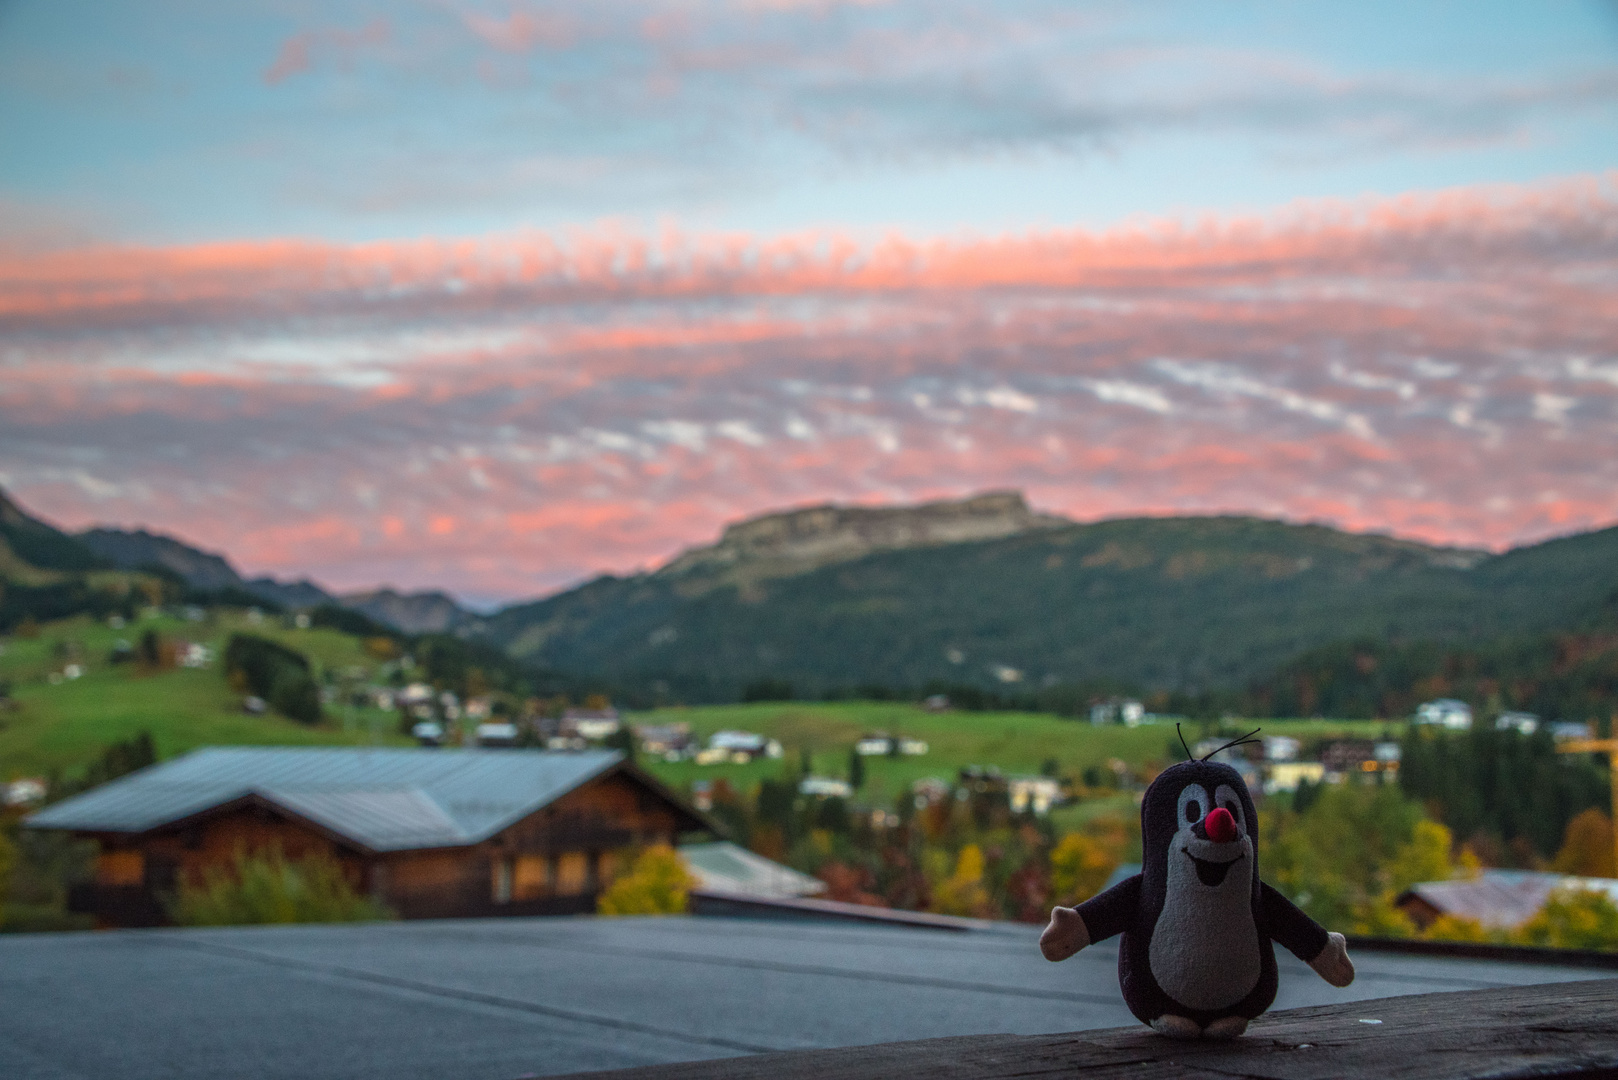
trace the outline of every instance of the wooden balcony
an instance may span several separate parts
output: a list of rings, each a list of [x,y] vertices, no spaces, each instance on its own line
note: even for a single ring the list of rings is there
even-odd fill
[[[1273,1012],[1257,1020],[1244,1038],[1231,1042],[1176,1042],[1137,1027],[1037,1036],[967,1036],[824,1050],[769,1054],[573,1075],[594,1080],[1006,1080],[1049,1077],[1088,1080],[1223,1080],[1258,1077],[1267,1080],[1352,1080],[1564,1078],[1618,1080],[1618,978],[1591,981],[1365,1000],[1347,1004]]]

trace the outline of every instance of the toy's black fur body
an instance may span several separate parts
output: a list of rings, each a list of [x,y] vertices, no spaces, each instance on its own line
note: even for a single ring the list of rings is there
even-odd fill
[[[1143,871],[1077,907],[1092,942],[1123,933],[1118,964],[1122,994],[1131,1012],[1147,1025],[1167,1014],[1188,1018],[1202,1026],[1226,1017],[1256,1018],[1270,1006],[1277,992],[1277,969],[1271,942],[1276,940],[1308,964],[1327,947],[1327,932],[1259,878],[1255,808],[1239,773],[1226,764],[1189,760],[1166,769],[1149,788],[1142,803]],[[1215,808],[1225,808],[1237,822],[1237,838],[1221,842],[1210,837],[1205,821]]]

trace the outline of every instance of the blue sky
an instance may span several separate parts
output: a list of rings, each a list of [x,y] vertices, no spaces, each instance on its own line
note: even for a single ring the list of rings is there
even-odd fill
[[[1618,9],[1609,3],[1081,4],[834,3],[815,0],[561,4],[420,2],[62,3],[10,0],[0,11],[0,197],[34,232],[168,242],[291,235],[347,240],[561,228],[608,219],[646,230],[665,224],[774,233],[816,227],[952,234],[1071,224],[1102,226],[1134,216],[1263,209],[1301,198],[1360,196],[1590,172],[1611,167],[1618,140]]]

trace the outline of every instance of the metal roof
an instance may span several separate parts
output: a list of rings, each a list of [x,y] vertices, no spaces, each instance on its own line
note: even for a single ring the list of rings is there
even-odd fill
[[[26,820],[33,827],[89,832],[142,833],[242,798],[256,796],[375,852],[476,844],[622,762],[623,755],[617,751],[551,752],[546,751],[310,748],[207,748],[139,771],[43,809]]]
[[[1420,883],[1413,885],[1397,899],[1399,903],[1412,896],[1419,898],[1441,913],[1476,920],[1486,928],[1515,928],[1535,916],[1554,891],[1568,889],[1601,890],[1618,904],[1618,881],[1611,879],[1585,878],[1544,872],[1497,870],[1483,870],[1476,878]]]
[[[678,849],[701,889],[711,892],[770,898],[810,896],[823,892],[828,888],[823,882],[759,855],[728,841],[683,845]]]

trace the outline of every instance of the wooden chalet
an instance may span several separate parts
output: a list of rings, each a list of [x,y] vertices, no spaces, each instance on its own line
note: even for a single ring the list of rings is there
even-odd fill
[[[151,926],[167,922],[164,901],[183,881],[198,881],[209,868],[228,867],[238,851],[282,850],[289,859],[321,853],[337,861],[355,888],[387,905],[405,919],[593,912],[597,896],[640,845],[675,842],[681,834],[718,832],[714,824],[668,788],[614,751],[560,752],[500,750],[209,748],[147,768],[41,810],[26,821],[29,827],[68,831],[99,843],[95,880],[73,889],[68,906],[109,926]]]

